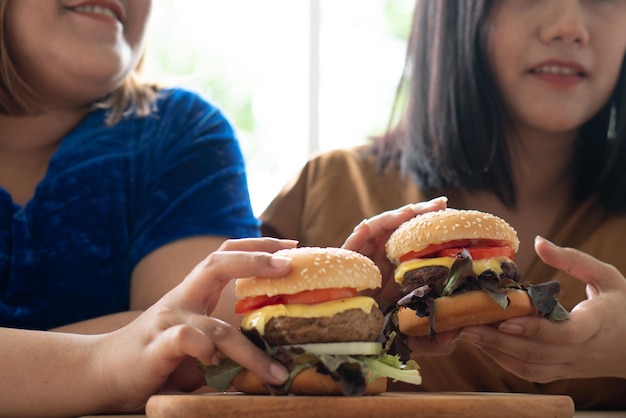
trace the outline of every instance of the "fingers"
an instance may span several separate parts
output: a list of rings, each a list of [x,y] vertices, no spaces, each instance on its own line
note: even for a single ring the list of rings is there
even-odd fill
[[[569,363],[545,364],[540,364],[524,361],[488,347],[482,347],[481,350],[505,370],[521,378],[531,382],[542,383],[548,383],[552,381],[569,377],[566,373],[570,368]]]
[[[240,250],[238,245],[238,249],[218,251],[211,254],[195,267],[187,277],[175,290],[180,299],[178,303],[195,302],[209,311],[212,311],[213,306],[208,306],[209,300],[215,300],[215,296],[219,294],[228,280],[253,276],[278,277],[286,275],[290,270],[291,259],[268,252]],[[272,251],[278,247],[275,242],[259,246],[264,249]],[[250,248],[251,243],[243,243],[243,247]]]
[[[160,334],[153,344],[155,356],[166,361],[178,362],[185,356],[193,357],[208,365],[215,365],[219,363],[217,352],[219,351],[237,363],[258,375],[262,380],[275,385],[284,383],[288,375],[288,371],[280,364],[273,360],[264,352],[251,343],[241,332],[227,323],[215,318],[205,317],[200,317],[197,326],[186,324],[177,325],[169,328]]]
[[[446,208],[447,197],[443,196],[429,201],[406,205],[400,208],[384,212],[373,217],[365,220],[355,227],[352,234],[346,240],[342,247],[358,251],[366,245],[368,241],[380,236],[392,233],[402,223],[420,214],[432,211],[441,210]]]
[[[574,312],[569,320],[556,322],[541,318],[528,316],[516,318],[505,321],[498,326],[476,326],[463,328],[457,339],[471,343],[488,355],[503,368],[527,380],[538,382],[547,382],[563,377],[566,373],[574,371],[573,364],[583,356],[579,352],[577,347],[582,347],[598,334],[600,326],[598,322],[590,319],[588,313],[580,312]]]
[[[493,326],[472,326],[464,328],[459,335],[459,339],[484,346],[488,346],[529,361],[538,362],[553,362],[559,358],[551,358],[545,353],[534,352],[531,346],[547,343],[557,346],[564,346],[574,344],[579,344],[588,339],[578,333],[576,329],[563,322],[553,323],[544,318],[522,317],[504,322],[497,327]]]
[[[410,348],[412,352],[419,356],[447,355],[451,354],[456,349],[457,341],[458,331],[449,331],[451,332],[438,333],[435,339],[433,339],[427,336],[421,337],[407,337],[407,344]]]
[[[616,268],[576,249],[559,247],[544,238],[538,236],[535,239],[535,249],[538,255],[545,263],[565,272],[578,279],[588,284],[588,296],[592,297],[600,292],[615,288],[624,283],[624,278]]]
[[[249,238],[233,239],[227,240],[220,246],[219,251],[263,251],[272,253],[282,249],[293,248],[297,246],[298,241],[294,240],[270,238],[271,237],[264,237],[262,238]]]
[[[600,325],[598,315],[593,315],[588,312],[588,305],[580,305],[572,311],[568,320],[560,321],[550,321],[545,318],[528,316],[509,319],[499,324],[498,330],[509,335],[516,335],[530,338],[557,345],[565,346],[581,344],[594,336],[599,330]]]
[[[569,352],[563,350],[563,344],[555,345],[541,341],[514,335],[509,335],[499,332],[496,327],[488,326],[466,327],[459,335],[459,340],[470,342],[490,357],[503,368],[527,380],[537,382],[546,382],[559,378],[565,366],[572,360],[569,356]]]

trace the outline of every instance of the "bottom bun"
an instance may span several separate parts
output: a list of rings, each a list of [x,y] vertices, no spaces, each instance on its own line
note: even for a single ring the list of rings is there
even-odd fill
[[[291,394],[304,395],[343,395],[340,383],[335,381],[329,376],[318,373],[314,368],[310,368],[304,370],[296,375],[292,382],[288,392]],[[244,368],[233,380],[233,386],[237,390],[247,394],[265,395],[271,393],[260,378],[255,374]],[[387,388],[387,378],[382,377],[377,379],[372,383],[368,384],[365,395],[376,395],[385,392]]]
[[[434,331],[438,333],[452,331],[466,326],[491,324],[515,317],[537,314],[537,310],[532,303],[527,292],[523,290],[508,290],[507,295],[510,302],[508,308],[502,309],[485,291],[477,290],[450,296],[442,297],[435,299],[435,318]],[[399,328],[401,333],[408,336],[426,336],[429,332],[429,317],[418,317],[415,311],[408,308],[400,308],[398,312]]]

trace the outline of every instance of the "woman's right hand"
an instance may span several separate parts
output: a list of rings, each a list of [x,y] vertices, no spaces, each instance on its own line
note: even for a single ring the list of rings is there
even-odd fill
[[[204,385],[204,379],[195,366],[197,360],[209,365],[219,364],[218,353],[222,353],[259,376],[262,380],[275,385],[284,383],[288,375],[287,370],[257,347],[236,328],[221,320],[210,316],[217,303],[221,291],[228,281],[236,278],[253,276],[280,277],[286,275],[291,269],[289,258],[279,257],[272,254],[280,249],[296,247],[296,241],[261,238],[232,240],[225,241],[219,249],[208,256],[190,272],[183,281],[127,326],[102,336],[99,352],[103,381],[111,396],[116,402],[110,406],[116,410],[122,407],[127,410],[133,410],[141,407],[151,395],[162,390],[192,390]],[[174,373],[182,366],[188,371],[190,364],[195,369],[195,373]],[[176,388],[172,383],[171,377],[176,374]]]
[[[403,295],[399,293],[399,288],[393,278],[395,267],[387,258],[385,250],[385,245],[391,234],[398,226],[419,214],[446,209],[447,197],[439,197],[428,201],[411,204],[385,212],[364,220],[355,227],[351,235],[347,238],[342,247],[359,252],[373,260],[380,269],[383,280],[382,288],[377,290],[362,292],[377,299],[378,302],[394,302]]]

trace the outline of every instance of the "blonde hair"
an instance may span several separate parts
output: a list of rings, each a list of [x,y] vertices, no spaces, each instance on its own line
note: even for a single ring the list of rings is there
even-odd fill
[[[7,43],[7,6],[8,0],[0,0],[0,114],[12,116],[21,116],[37,114],[41,111],[37,104],[36,95],[29,85],[20,75],[9,53]],[[92,103],[92,110],[101,109],[108,110],[106,121],[107,125],[114,125],[124,117],[130,115],[142,117],[149,115],[154,109],[159,89],[159,85],[142,81],[140,75],[143,62],[143,56],[135,67],[124,81],[123,84],[103,99]]]

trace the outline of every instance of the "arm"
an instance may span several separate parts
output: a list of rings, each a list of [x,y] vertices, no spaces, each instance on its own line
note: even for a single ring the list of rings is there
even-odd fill
[[[133,272],[131,280],[130,311],[108,315],[56,328],[53,331],[87,334],[94,334],[112,331],[129,323],[171,289],[177,285],[193,268],[197,264],[209,254],[217,250],[224,241],[222,237],[195,237],[179,240],[163,246],[152,252],[142,259]],[[234,325],[238,325],[239,318],[234,314],[234,289],[229,285],[224,291],[220,303],[214,312],[216,316]]]
[[[253,214],[249,199],[244,162],[234,130],[223,114],[214,106],[195,94],[178,89],[172,89],[159,101],[158,117],[148,117],[142,125],[141,135],[149,140],[133,154],[135,171],[128,193],[129,242],[123,250],[131,265],[129,294],[117,294],[118,298],[129,297],[129,311],[92,319],[57,329],[70,332],[98,333],[115,329],[131,320],[179,283],[194,266],[217,248],[228,237],[238,238],[258,236],[258,222]],[[225,289],[223,305],[217,307],[215,315],[235,325],[240,320],[234,316],[232,305],[234,296],[231,289]]]
[[[140,262],[134,270],[131,280],[131,291],[130,310],[143,310],[155,303],[161,296],[174,287],[191,271],[193,267],[219,248],[226,239],[222,237],[193,237],[176,241],[159,248],[148,255]],[[213,311],[213,315],[235,326],[239,326],[240,318],[234,312],[235,295],[233,282],[226,286],[220,294],[215,297],[217,305]]]
[[[0,402],[3,406],[0,412],[0,416],[12,417],[19,416],[35,416],[39,414],[62,415],[63,402],[79,411],[98,411],[106,409],[106,402],[99,397],[103,394],[95,353],[103,337],[38,331],[34,331],[0,328],[0,367],[3,371],[3,375],[0,379]],[[36,409],[37,404],[44,411]]]
[[[222,321],[208,316],[214,309],[220,292],[230,279],[258,274],[270,277],[281,277],[289,271],[289,260],[271,254],[279,249],[293,247],[294,242],[269,239],[244,239],[228,241],[217,251],[208,256],[194,268],[185,280],[129,324],[111,333],[96,335],[83,335],[9,329],[0,328],[0,406],[0,416],[16,417],[74,416],[104,411],[121,410],[133,411],[142,407],[150,395],[157,392],[170,382],[169,377],[187,360],[195,358],[207,364],[217,364],[219,351],[258,374],[270,384],[281,384],[288,374],[283,367],[275,363],[235,328]],[[188,373],[184,375],[189,382],[185,386],[202,385],[200,373]]]

